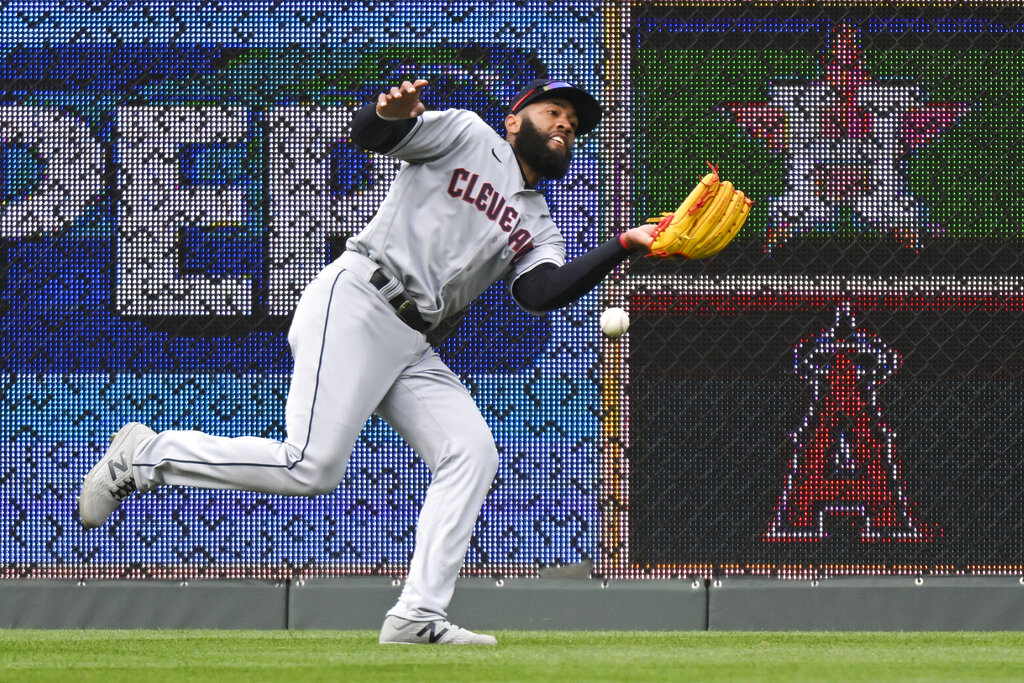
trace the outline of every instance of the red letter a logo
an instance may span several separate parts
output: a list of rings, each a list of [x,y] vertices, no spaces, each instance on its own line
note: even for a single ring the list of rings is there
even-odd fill
[[[795,349],[795,371],[813,387],[813,400],[802,425],[792,436],[795,445],[791,465],[769,529],[763,538],[768,541],[819,541],[827,536],[826,519],[831,516],[851,516],[861,520],[861,541],[930,541],[938,530],[917,522],[905,495],[894,450],[893,437],[877,406],[877,388],[900,367],[901,356],[875,335],[857,329],[847,304],[839,308],[834,326],[800,342]]]

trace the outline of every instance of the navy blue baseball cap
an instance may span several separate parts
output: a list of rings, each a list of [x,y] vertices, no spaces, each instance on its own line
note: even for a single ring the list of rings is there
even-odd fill
[[[514,97],[508,109],[508,114],[516,114],[526,106],[539,100],[556,97],[563,98],[573,104],[576,111],[579,122],[576,133],[580,135],[587,134],[597,126],[602,117],[602,110],[596,99],[587,92],[564,81],[549,79],[536,79]]]

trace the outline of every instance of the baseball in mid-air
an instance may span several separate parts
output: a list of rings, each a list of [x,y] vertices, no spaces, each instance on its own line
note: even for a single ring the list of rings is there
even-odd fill
[[[600,317],[600,327],[603,333],[608,337],[615,338],[619,337],[627,331],[630,324],[630,320],[628,314],[624,309],[617,307],[612,307],[605,310]]]

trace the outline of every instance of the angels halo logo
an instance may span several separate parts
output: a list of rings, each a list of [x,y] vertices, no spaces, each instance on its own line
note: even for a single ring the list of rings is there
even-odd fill
[[[861,526],[861,542],[929,542],[942,535],[941,527],[919,521],[905,492],[893,435],[879,407],[878,390],[902,365],[902,355],[876,335],[859,328],[848,302],[838,306],[833,326],[803,340],[794,347],[794,371],[812,387],[812,399],[801,426],[791,435],[794,446],[789,470],[768,531],[764,534],[764,541],[820,541],[828,537],[828,520],[842,516]]]

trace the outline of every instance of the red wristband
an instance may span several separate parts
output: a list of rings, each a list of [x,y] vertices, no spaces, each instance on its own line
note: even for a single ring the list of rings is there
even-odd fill
[[[630,245],[626,243],[625,237],[625,233],[620,233],[618,237],[620,243],[625,249],[629,250],[631,249]]]

